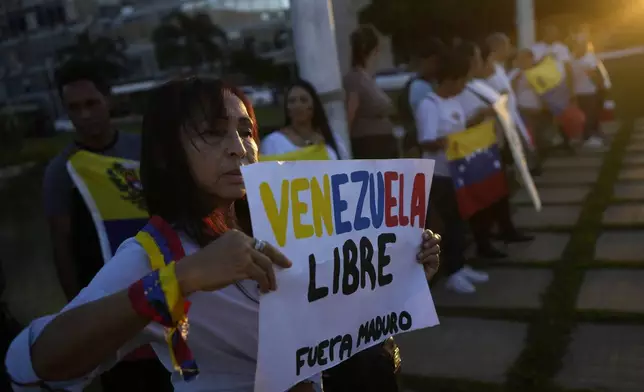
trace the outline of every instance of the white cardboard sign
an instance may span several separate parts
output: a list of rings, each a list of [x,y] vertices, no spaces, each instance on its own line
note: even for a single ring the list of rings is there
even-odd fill
[[[250,165],[242,168],[255,237],[269,242],[281,250],[294,264],[292,268],[276,271],[278,290],[260,297],[259,340],[255,386],[255,392],[284,392],[302,380],[312,377],[395,334],[437,325],[438,319],[422,267],[415,260],[420,247],[434,166],[434,161],[423,159],[403,159],[399,160],[376,160],[269,162]]]

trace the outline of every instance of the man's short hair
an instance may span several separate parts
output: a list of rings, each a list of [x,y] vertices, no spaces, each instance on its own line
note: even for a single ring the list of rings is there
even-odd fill
[[[440,57],[436,74],[436,80],[440,83],[446,81],[450,81],[466,78],[469,74],[471,63],[471,57],[467,55],[468,54],[461,50],[450,49],[443,52]]]
[[[498,32],[492,34],[487,37],[486,42],[492,50],[496,50],[497,46],[502,43],[506,42],[509,40],[507,36],[503,33]]]
[[[70,60],[61,66],[56,72],[56,82],[59,93],[62,94],[63,88],[69,84],[80,81],[91,81],[97,89],[105,96],[109,96],[111,91],[111,87],[109,83],[98,71],[97,67],[89,62],[73,60]]]
[[[428,38],[430,39],[423,40],[417,45],[416,50],[416,57],[420,59],[425,59],[436,56],[440,56],[446,50],[446,46],[440,39],[433,37]]]

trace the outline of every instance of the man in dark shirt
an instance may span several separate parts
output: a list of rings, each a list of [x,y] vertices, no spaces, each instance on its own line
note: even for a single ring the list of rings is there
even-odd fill
[[[84,150],[108,156],[139,160],[140,152],[140,137],[134,134],[120,133],[111,125],[109,109],[109,86],[89,65],[81,63],[69,63],[61,69],[58,76],[58,84],[60,95],[75,129],[75,140],[50,162],[45,172],[43,183],[44,204],[54,247],[54,259],[60,282],[68,300],[74,298],[83,287],[87,286],[104,263],[94,222],[84,201],[69,175],[66,165],[69,158],[78,150]],[[172,390],[169,374],[156,357],[152,349],[148,348],[125,360],[102,376],[103,392],[134,390],[155,392]]]

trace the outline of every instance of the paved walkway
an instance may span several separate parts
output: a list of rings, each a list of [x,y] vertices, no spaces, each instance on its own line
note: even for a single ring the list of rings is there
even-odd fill
[[[546,162],[544,172],[538,182],[544,205],[542,213],[535,213],[525,193],[519,192],[513,199],[516,223],[537,235],[534,243],[509,247],[511,256],[508,262],[487,266],[492,280],[472,296],[456,295],[444,290],[440,282],[432,288],[442,326],[400,336],[398,340],[403,353],[403,372],[407,390],[428,391],[500,391],[501,386],[524,373],[524,378],[549,376],[563,390],[582,389],[621,392],[642,392],[644,386],[644,122],[637,122],[626,152],[620,155],[623,165],[616,180],[612,196],[601,198],[607,184],[601,183],[602,163],[611,153],[582,153],[573,157],[553,157]],[[22,322],[58,310],[64,302],[50,257],[50,244],[40,204],[40,177],[36,174],[14,180],[11,191],[0,190],[0,250],[9,285],[3,298]],[[584,217],[594,214],[603,214],[603,222],[596,224]],[[589,249],[576,253],[572,251],[580,244],[591,244]],[[577,280],[569,276],[576,271],[582,271]],[[561,347],[561,355],[548,347]],[[571,326],[570,341],[564,333]],[[561,295],[561,303],[551,301]],[[527,391],[520,387],[512,390],[523,392]],[[566,319],[568,309],[573,319]]]
[[[501,390],[501,386],[519,379],[525,385],[532,384],[531,377],[551,378],[558,390],[579,389],[595,391],[628,392],[644,392],[644,121],[635,122],[634,130],[625,152],[581,152],[573,157],[554,157],[547,160],[544,172],[537,180],[544,206],[541,213],[535,212],[526,194],[520,191],[513,199],[516,209],[514,222],[537,235],[532,244],[511,246],[509,262],[488,267],[491,279],[474,295],[458,295],[445,290],[440,282],[432,288],[442,326],[403,335],[398,340],[403,358],[403,368],[408,390],[480,391]],[[610,167],[602,169],[603,161],[612,155],[623,161],[611,196],[601,197],[612,184],[601,183],[600,173],[610,177]],[[585,243],[595,244],[594,249],[577,251],[574,246]],[[548,351],[548,344],[561,348],[560,355]],[[569,327],[570,339],[555,334]],[[612,139],[618,128],[616,124],[608,129]],[[629,129],[620,130],[623,145]],[[592,215],[598,216],[596,225],[591,225]],[[514,386],[511,390],[524,392],[525,388]]]

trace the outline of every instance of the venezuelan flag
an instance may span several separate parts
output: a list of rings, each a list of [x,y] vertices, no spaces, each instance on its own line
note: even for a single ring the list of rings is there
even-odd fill
[[[568,107],[572,98],[568,87],[566,83],[564,71],[559,63],[553,57],[549,55],[532,68],[525,71],[525,75],[531,87],[539,95],[549,111],[556,117],[562,114]]]
[[[295,161],[318,160],[330,160],[326,145],[323,143],[304,147],[288,153],[273,155],[261,155],[259,161]]]
[[[508,195],[509,191],[506,178],[501,165],[501,157],[496,137],[494,120],[490,120],[478,125],[448,136],[448,147],[446,154],[453,182],[455,187],[460,212],[463,219],[469,219],[473,214],[486,208]]]
[[[97,231],[103,257],[105,262],[109,261],[120,244],[125,240],[136,235],[140,229],[144,227],[149,218],[143,197],[139,174],[139,162],[101,155],[81,150],[72,155],[67,163],[68,172],[83,198],[92,216]]]

